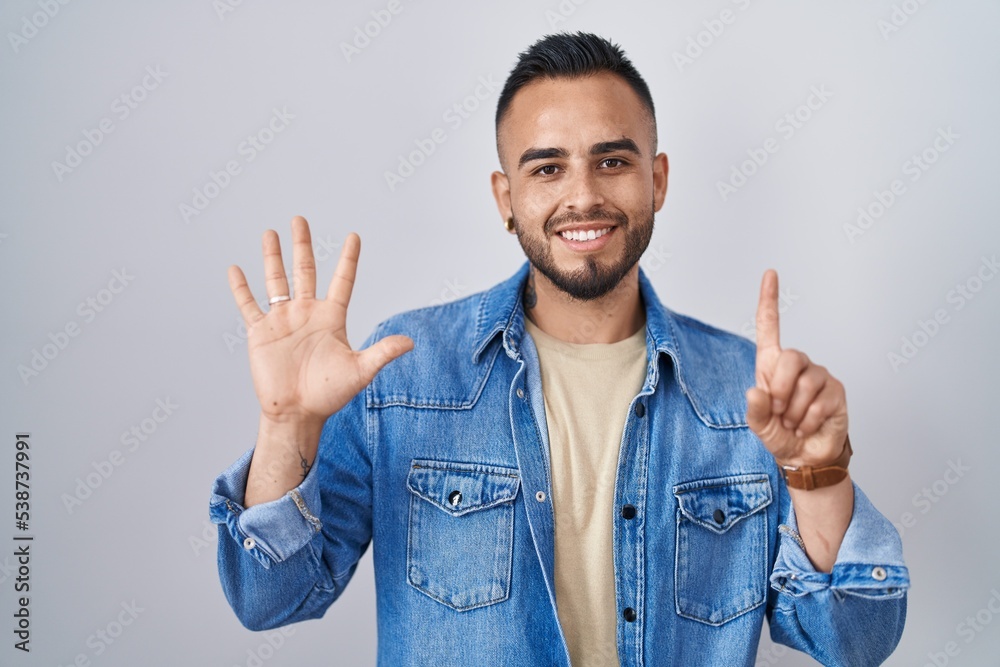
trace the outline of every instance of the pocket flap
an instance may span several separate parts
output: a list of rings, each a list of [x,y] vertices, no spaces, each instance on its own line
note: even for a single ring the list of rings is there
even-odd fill
[[[716,533],[723,533],[740,521],[769,505],[772,499],[769,479],[765,474],[757,475],[752,474],[699,480],[674,486],[673,492],[678,501],[681,512],[688,519]]]
[[[423,459],[413,459],[406,481],[410,492],[426,500],[453,516],[459,516],[469,512],[484,509],[513,500],[517,494],[520,482],[517,468],[503,467],[468,463],[439,461]]]

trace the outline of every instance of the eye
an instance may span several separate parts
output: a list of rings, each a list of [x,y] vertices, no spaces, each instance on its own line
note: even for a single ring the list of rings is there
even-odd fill
[[[601,164],[607,168],[614,168],[626,165],[624,161],[618,158],[607,158],[602,160]]]
[[[559,168],[555,165],[545,165],[537,169],[535,173],[546,176],[550,176],[555,174],[555,171]]]

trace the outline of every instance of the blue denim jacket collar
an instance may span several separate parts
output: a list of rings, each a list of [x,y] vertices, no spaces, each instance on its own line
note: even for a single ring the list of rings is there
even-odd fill
[[[509,354],[516,355],[524,330],[522,293],[524,283],[528,275],[530,263],[526,260],[514,275],[485,292],[477,314],[473,362],[477,362],[483,351],[495,335],[502,331],[504,335],[504,345]],[[648,338],[652,339],[653,348],[658,351],[665,352],[676,359],[677,353],[676,344],[670,330],[670,324],[644,271],[639,267],[639,287],[646,309]]]
[[[648,372],[642,394],[655,391],[659,378],[659,358],[662,352],[672,362],[675,378],[701,421],[714,428],[739,428],[747,426],[745,419],[745,390],[751,386],[752,381],[742,388],[723,381],[725,374],[709,373],[704,370],[726,362],[726,351],[713,345],[713,339],[705,334],[706,325],[674,312],[661,303],[646,273],[640,265],[638,272],[638,282],[646,313]],[[484,351],[496,335],[502,332],[504,349],[511,358],[518,359],[524,333],[523,286],[528,274],[529,262],[525,261],[515,274],[484,293],[478,308],[473,344],[472,361],[478,363]]]

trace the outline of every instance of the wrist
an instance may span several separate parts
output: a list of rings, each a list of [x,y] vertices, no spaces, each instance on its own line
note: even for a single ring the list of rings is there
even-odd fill
[[[244,501],[246,508],[282,497],[286,493],[300,484],[305,478],[315,459],[322,430],[324,424],[308,420],[293,420],[275,421],[261,414],[258,435],[247,478]]]
[[[838,457],[832,461],[816,465],[804,465],[776,460],[788,487],[808,491],[819,488],[828,487],[840,483],[848,477],[848,465],[853,452],[848,435],[845,435],[844,445]]]
[[[270,436],[267,440],[284,441],[300,441],[304,438],[311,439],[314,435],[318,439],[326,420],[317,418],[298,415],[269,415],[263,411],[260,413],[259,426],[260,433]]]

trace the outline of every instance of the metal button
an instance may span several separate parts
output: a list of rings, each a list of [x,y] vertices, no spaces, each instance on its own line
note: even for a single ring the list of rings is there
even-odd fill
[[[715,522],[721,525],[725,522],[726,517],[724,512],[720,509],[716,509],[713,514],[713,518]]]
[[[626,607],[623,611],[623,618],[628,622],[633,622],[637,619],[637,615],[634,609],[630,607]]]
[[[636,509],[632,504],[627,504],[622,507],[621,513],[623,518],[629,520],[633,519],[636,515]]]
[[[457,507],[461,501],[462,497],[461,491],[455,490],[449,494],[448,499],[449,502],[453,507]]]
[[[636,415],[640,418],[644,417],[645,412],[645,408],[643,403],[639,402],[640,403],[636,403],[634,410]]]
[[[252,537],[248,537],[243,541],[243,547],[247,550],[252,550],[255,546],[255,541]]]
[[[882,567],[877,566],[873,568],[871,575],[874,579],[878,581],[882,581],[887,578],[887,574],[886,570]]]
[[[536,492],[535,497],[538,502],[544,502],[546,499],[546,495],[543,491],[540,491]]]
[[[520,388],[519,387],[516,391],[516,395],[520,398],[524,399],[524,393],[522,389]]]

